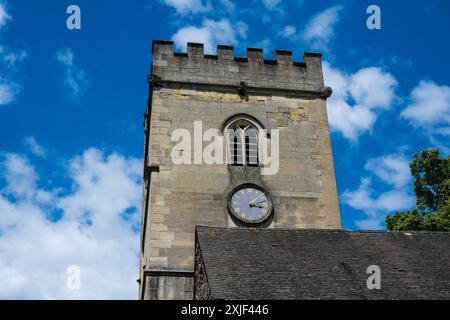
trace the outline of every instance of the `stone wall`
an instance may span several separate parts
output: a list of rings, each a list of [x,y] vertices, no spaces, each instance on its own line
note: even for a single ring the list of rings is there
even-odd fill
[[[191,274],[187,272],[166,272],[150,271],[144,275],[146,289],[143,298],[145,300],[189,300],[193,299],[193,294],[194,284],[193,273]]]

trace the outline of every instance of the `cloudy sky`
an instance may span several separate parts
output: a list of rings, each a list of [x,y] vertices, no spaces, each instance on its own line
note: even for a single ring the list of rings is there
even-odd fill
[[[207,51],[214,54],[217,44],[235,45],[235,55],[245,55],[246,47],[263,47],[267,59],[273,58],[275,49],[293,49],[295,59],[301,61],[303,51],[323,51],[325,81],[335,92],[327,102],[342,217],[345,229],[381,229],[387,213],[412,207],[414,202],[408,165],[413,153],[425,148],[438,147],[445,154],[449,153],[450,117],[450,42],[445,40],[450,26],[450,4],[446,1],[376,1],[381,9],[381,30],[368,30],[366,9],[374,1],[258,0],[217,0],[52,1],[0,0],[0,298],[137,298],[140,197],[143,145],[142,121],[147,95],[146,76],[149,72],[152,39],[173,39],[178,51],[184,51],[187,41],[204,43]],[[67,30],[66,25],[66,9],[72,3],[81,7],[81,30]],[[67,286],[67,268],[73,265],[81,267],[81,290],[70,290]]]

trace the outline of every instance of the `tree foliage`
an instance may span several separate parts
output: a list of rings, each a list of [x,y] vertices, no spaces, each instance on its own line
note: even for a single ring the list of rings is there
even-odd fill
[[[403,231],[409,230],[430,231],[450,231],[450,156],[446,158],[440,157],[438,149],[432,149],[428,150],[422,150],[420,156],[415,153],[410,165],[411,173],[414,178],[414,190],[417,208],[408,211],[398,212],[386,218],[386,226],[388,230]]]

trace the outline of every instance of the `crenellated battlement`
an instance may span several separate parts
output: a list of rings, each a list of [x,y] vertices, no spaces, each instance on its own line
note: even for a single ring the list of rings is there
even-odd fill
[[[245,57],[238,57],[234,55],[234,46],[218,45],[216,55],[205,54],[203,43],[187,43],[187,52],[182,53],[174,52],[174,45],[173,41],[154,40],[152,46],[153,61],[152,72],[166,82],[194,83],[217,85],[236,85],[243,81],[250,87],[268,89],[280,89],[313,92],[324,92],[321,58],[322,54],[318,53],[305,52],[303,62],[293,61],[292,51],[286,50],[275,50],[275,60],[264,59],[263,49],[255,48],[247,48]]]

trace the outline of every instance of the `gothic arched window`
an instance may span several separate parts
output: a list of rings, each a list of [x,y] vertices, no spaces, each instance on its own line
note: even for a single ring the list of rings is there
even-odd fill
[[[231,119],[225,127],[225,131],[227,138],[227,163],[231,165],[240,166],[259,166],[258,148],[259,130],[263,128],[254,120],[246,116],[239,116]]]

